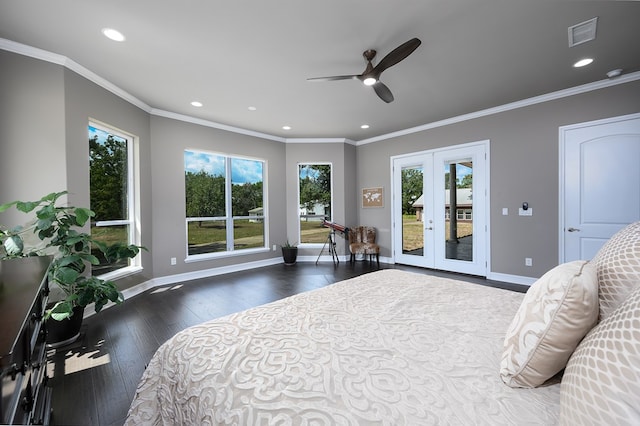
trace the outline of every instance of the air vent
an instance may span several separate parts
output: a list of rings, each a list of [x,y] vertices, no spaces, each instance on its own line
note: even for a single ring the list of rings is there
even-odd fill
[[[596,17],[589,20],[575,25],[568,28],[569,47],[573,47],[580,44],[593,40],[596,38],[597,17]]]

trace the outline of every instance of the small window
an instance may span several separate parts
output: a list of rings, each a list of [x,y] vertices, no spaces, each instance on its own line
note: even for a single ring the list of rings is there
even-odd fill
[[[299,240],[301,244],[321,244],[325,242],[329,234],[330,229],[322,225],[324,220],[332,222],[332,168],[331,164],[298,164],[299,188]]]

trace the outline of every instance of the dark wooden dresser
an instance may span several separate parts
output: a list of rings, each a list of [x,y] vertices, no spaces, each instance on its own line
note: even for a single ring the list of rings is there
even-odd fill
[[[47,302],[49,291],[46,271],[51,259],[47,257],[29,257],[0,261],[0,364],[2,375],[2,403],[0,407],[0,424],[49,424],[51,409],[51,389],[47,384],[48,378],[47,369],[46,330],[43,318]]]

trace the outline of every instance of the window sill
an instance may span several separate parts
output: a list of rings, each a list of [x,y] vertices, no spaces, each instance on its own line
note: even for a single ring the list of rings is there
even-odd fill
[[[214,253],[202,254],[189,256],[185,259],[185,263],[191,263],[218,259],[234,257],[262,253],[270,252],[269,248],[262,247],[260,248],[239,250],[235,251],[228,252]]]
[[[123,278],[129,276],[134,275],[142,271],[144,267],[138,266],[131,266],[123,268],[101,275],[97,277],[104,280],[115,280]]]

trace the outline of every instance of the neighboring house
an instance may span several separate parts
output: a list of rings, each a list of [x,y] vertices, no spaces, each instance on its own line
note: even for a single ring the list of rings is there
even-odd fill
[[[248,221],[253,222],[258,222],[262,220],[263,220],[264,211],[264,207],[258,207],[248,211],[250,217],[253,217]],[[254,217],[256,218],[254,220],[253,216]]]
[[[457,207],[456,209],[458,221],[462,222],[466,221],[468,222],[472,221],[473,215],[472,188],[458,188],[456,192],[457,198]],[[412,205],[416,211],[416,221],[423,221],[424,199],[424,193],[418,198],[416,199]],[[448,221],[450,217],[450,190],[446,189],[445,192],[445,217]]]
[[[328,212],[329,207],[321,203],[315,203],[312,208],[309,209],[305,206],[300,206],[299,213],[301,220],[308,221],[320,221],[330,218],[330,212]]]

